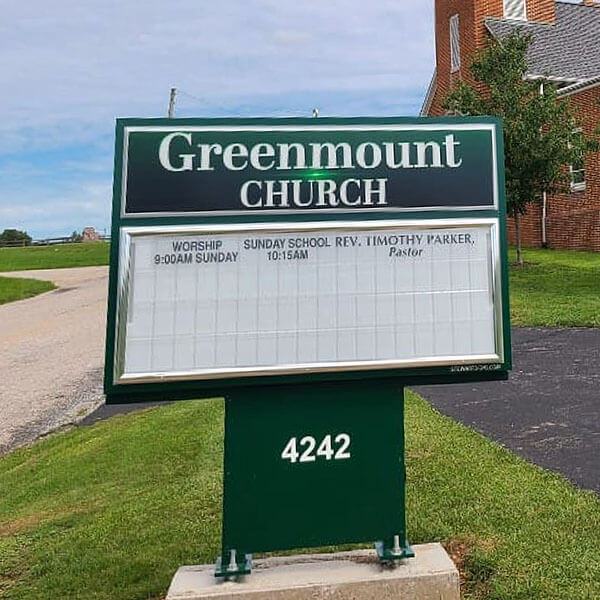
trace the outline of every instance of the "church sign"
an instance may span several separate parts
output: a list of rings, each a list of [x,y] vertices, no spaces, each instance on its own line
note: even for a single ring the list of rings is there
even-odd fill
[[[457,375],[506,370],[509,362],[504,269],[501,258],[503,205],[500,197],[497,123],[491,119],[426,121],[344,119],[219,121],[119,120],[114,208],[115,221],[112,271],[107,382],[109,397],[156,391],[173,382],[168,393],[177,396],[212,380],[232,384],[268,377],[336,373],[345,379],[377,371],[379,375]]]
[[[505,379],[511,364],[508,307],[502,136],[499,120],[490,117],[426,119],[122,119],[117,126],[105,388],[108,403],[226,396],[225,483],[222,562],[217,573],[231,576],[249,570],[245,553],[378,539],[381,558],[409,557],[404,520],[403,386],[410,384]],[[370,500],[385,488],[383,505]]]

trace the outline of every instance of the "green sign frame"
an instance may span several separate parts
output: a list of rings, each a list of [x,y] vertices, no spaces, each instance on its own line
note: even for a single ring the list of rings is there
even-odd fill
[[[225,119],[121,119],[117,120],[111,240],[111,251],[104,387],[108,403],[118,403],[181,399],[223,394],[224,390],[240,387],[380,378],[399,379],[406,385],[506,379],[511,363],[502,126],[495,117],[447,117],[433,119],[415,118]],[[337,223],[375,228],[386,222],[421,223],[422,227],[434,223],[494,224],[494,259],[497,361],[393,367],[367,366],[248,374],[224,373],[214,377],[189,376],[180,378],[158,377],[141,380],[123,381],[119,369],[124,341],[122,320],[126,319],[125,286],[129,271],[127,246],[136,235],[161,231],[181,231],[187,228],[248,230],[284,224],[301,228],[317,221],[325,226]],[[236,206],[233,192],[223,193],[224,210],[215,207],[213,190],[236,175],[243,165],[249,177],[258,177],[257,172],[270,164],[279,177],[350,177],[359,181],[382,180],[386,175],[383,155],[389,163],[406,161],[423,169],[399,169],[390,177],[388,190],[425,190],[422,195],[393,193],[389,204],[379,205],[375,200],[365,206],[353,205],[354,200],[332,206],[308,207],[258,207],[257,196],[245,200],[253,207]],[[336,144],[348,134],[352,156],[323,154],[315,158],[312,139],[324,143],[325,138],[316,136],[319,131],[334,132]],[[173,132],[186,134],[171,139],[184,147],[172,147],[171,172],[155,174],[160,139]],[[304,163],[291,164],[291,154],[274,156],[270,149],[286,139],[284,135],[293,134],[290,143],[304,144],[307,153]],[[174,210],[157,210],[172,182],[182,175],[187,176],[180,189],[182,201]],[[401,131],[415,153],[402,156],[400,142],[390,156],[382,131]],[[205,145],[216,144],[222,149],[208,158],[216,162],[203,164],[194,133],[210,131],[212,136]],[[434,167],[457,166],[460,160],[449,151],[467,133],[464,171]],[[206,192],[211,201],[190,211],[189,193],[197,186]],[[442,166],[427,141],[436,140],[446,162]],[[492,200],[482,199],[473,191],[480,188],[492,191]],[[225,153],[235,170],[224,169]],[[145,164],[147,156],[154,156],[154,164]],[[473,159],[473,169],[466,164],[467,156]],[[143,187],[144,177],[155,185]],[[379,167],[367,171],[378,159]],[[148,197],[148,210],[143,206]]]

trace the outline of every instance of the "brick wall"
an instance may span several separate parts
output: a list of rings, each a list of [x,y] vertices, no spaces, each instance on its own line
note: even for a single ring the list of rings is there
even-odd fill
[[[428,114],[435,116],[444,114],[443,100],[458,80],[469,81],[468,67],[478,49],[483,48],[490,39],[483,23],[486,17],[502,18],[503,14],[503,0],[436,0],[435,20],[436,40],[436,89]],[[600,153],[589,153],[585,160],[586,180],[586,191],[560,194],[547,198],[546,239],[548,247],[559,248],[587,249],[600,251]],[[571,95],[569,99],[575,112],[581,119],[584,133],[589,136],[600,123],[600,86]],[[520,221],[522,242],[524,246],[538,247],[542,246],[542,210],[540,205],[531,205]],[[459,14],[459,23],[461,54],[461,69],[455,73],[450,74],[449,18],[455,14]],[[555,0],[527,0],[527,20],[551,23],[555,21]],[[511,218],[508,223],[509,242],[515,243],[514,224]]]
[[[576,192],[567,192],[547,197],[546,236],[547,247],[561,249],[575,249],[600,251],[600,153],[592,152],[585,156],[586,190]],[[574,113],[580,120],[584,134],[592,137],[595,129],[600,123],[600,85],[567,97]],[[541,206],[531,204],[526,215],[521,218],[521,231],[523,246],[542,247]],[[514,223],[508,219],[508,235],[510,243],[515,244]]]
[[[550,198],[548,202],[548,246],[557,248],[592,249],[600,252],[600,154],[596,152],[586,154],[585,164],[586,186],[585,191],[560,194]],[[579,118],[585,135],[592,136],[596,127],[600,124],[600,85],[569,96],[573,111]]]
[[[436,81],[436,89],[429,112],[432,116],[445,114],[442,105],[445,97],[458,80],[470,81],[468,66],[472,61],[477,50],[484,47],[488,40],[488,34],[484,24],[484,19],[488,17],[503,18],[503,0],[435,0],[435,11],[436,66],[437,70]],[[555,0],[527,0],[527,10],[528,20],[550,23],[555,21]],[[449,18],[455,14],[459,14],[459,22],[461,61],[461,69],[454,73],[450,73],[450,49]]]
[[[548,23],[554,23],[556,19],[555,0],[527,0],[527,20]]]
[[[521,240],[522,246],[529,247],[540,247],[542,235],[541,222],[541,205],[535,204],[529,207],[526,214],[520,216],[520,222]],[[507,230],[509,243],[514,245],[516,241],[514,222],[513,218],[507,218]]]
[[[443,101],[456,82],[469,79],[468,66],[472,61],[475,52],[483,43],[484,28],[483,22],[478,19],[477,1],[472,0],[437,0],[435,6],[436,71],[436,90],[429,113],[431,115],[444,115]],[[451,74],[450,55],[450,43],[449,20],[455,14],[459,14],[459,30],[461,67],[459,71]]]

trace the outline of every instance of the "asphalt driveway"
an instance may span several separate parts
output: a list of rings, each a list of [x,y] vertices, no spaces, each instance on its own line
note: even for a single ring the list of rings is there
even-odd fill
[[[421,386],[413,389],[430,401],[441,412],[497,441],[535,464],[559,472],[579,486],[600,492],[600,329],[569,328],[559,329],[521,328],[512,331],[513,370],[508,381],[442,386]]]

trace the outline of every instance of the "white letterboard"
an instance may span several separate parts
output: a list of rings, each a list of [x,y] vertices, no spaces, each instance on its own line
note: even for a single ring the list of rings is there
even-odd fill
[[[497,330],[499,283],[495,274],[497,224],[492,221],[471,225],[443,223],[437,226],[416,227],[399,222],[380,222],[256,225],[184,228],[177,232],[156,228],[127,235],[129,257],[121,272],[123,308],[119,325],[122,343],[119,378],[122,382],[150,380],[157,378],[204,378],[290,372],[464,364],[480,362],[501,362]]]

